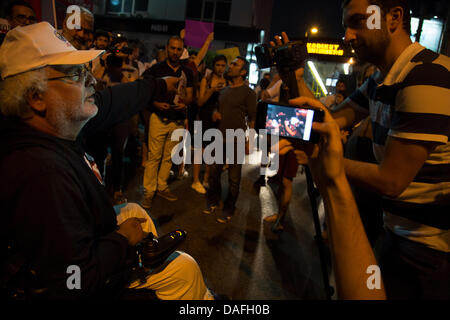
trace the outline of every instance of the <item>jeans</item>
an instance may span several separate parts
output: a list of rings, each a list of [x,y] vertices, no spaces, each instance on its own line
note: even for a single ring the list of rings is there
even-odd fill
[[[380,257],[380,267],[388,299],[398,300],[415,299],[429,299],[450,300],[450,253],[443,252],[431,249],[419,243],[408,240],[398,236],[388,230],[385,236]]]
[[[235,155],[234,159],[229,159],[224,156],[224,163],[222,164],[215,163],[210,166],[209,187],[207,194],[207,206],[217,206],[221,199],[222,190],[221,181],[221,176],[224,165],[228,162],[228,194],[223,209],[223,213],[229,215],[233,215],[235,210],[235,205],[239,195],[241,175],[243,159],[238,160],[238,158],[235,145]],[[223,146],[224,154],[226,149],[225,143]]]

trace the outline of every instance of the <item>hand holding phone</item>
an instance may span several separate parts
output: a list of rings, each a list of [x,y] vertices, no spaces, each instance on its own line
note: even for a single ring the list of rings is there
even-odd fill
[[[318,122],[323,121],[324,112],[319,109],[306,105],[299,106],[297,105],[290,105],[268,102],[263,102],[258,106],[257,119],[257,129],[266,129],[270,135],[277,135],[281,138],[285,138],[293,142],[302,142],[319,143],[319,135],[311,129],[313,122]]]
[[[320,145],[315,145],[313,150],[307,154],[312,172],[315,177],[315,181],[321,180],[325,185],[329,181],[344,177],[345,177],[343,154],[343,149],[339,127],[327,109],[317,100],[303,97],[288,101],[293,105],[301,106],[305,104],[317,108],[321,108],[323,115],[322,121],[312,123],[312,129],[319,135],[326,139],[321,139]],[[303,151],[297,150],[295,152],[298,160],[305,158]]]

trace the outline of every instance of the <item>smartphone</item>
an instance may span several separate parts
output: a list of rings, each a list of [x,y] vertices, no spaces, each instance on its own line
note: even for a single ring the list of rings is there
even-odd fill
[[[320,135],[316,132],[312,130],[312,122],[323,122],[324,112],[308,106],[301,107],[269,102],[260,102],[258,106],[257,117],[257,129],[266,129],[270,135],[277,135],[281,138],[284,138],[293,141],[303,141],[313,143],[319,143]]]

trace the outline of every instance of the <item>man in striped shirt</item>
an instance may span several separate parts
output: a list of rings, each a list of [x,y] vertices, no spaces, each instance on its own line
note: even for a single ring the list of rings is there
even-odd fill
[[[449,231],[450,199],[450,146],[449,142],[450,128],[450,58],[437,54],[410,40],[410,11],[407,0],[343,0],[343,23],[346,30],[345,40],[351,44],[360,60],[373,63],[381,70],[370,78],[352,95],[343,102],[333,115],[341,128],[349,127],[370,114],[373,127],[374,151],[378,164],[365,163],[346,159],[344,166],[347,177],[353,185],[368,189],[383,195],[384,222],[387,230],[380,259],[380,263],[388,297],[392,299],[426,298],[450,299],[450,235]],[[367,8],[376,4],[381,10],[381,28],[369,29],[368,22],[370,17]]]

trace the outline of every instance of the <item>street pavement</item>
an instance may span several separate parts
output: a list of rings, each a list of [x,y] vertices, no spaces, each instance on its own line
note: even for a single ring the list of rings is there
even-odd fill
[[[259,176],[259,164],[244,164],[242,174],[240,193],[235,214],[229,223],[221,224],[216,221],[218,211],[208,216],[202,212],[206,205],[206,197],[191,189],[192,179],[190,175],[181,179],[171,179],[170,190],[180,198],[173,202],[155,196],[149,213],[156,223],[160,235],[181,228],[187,232],[187,239],[179,248],[194,257],[199,264],[208,287],[218,293],[225,294],[234,300],[293,300],[302,299],[313,300],[326,298],[322,277],[321,265],[317,247],[314,237],[315,233],[309,198],[307,194],[305,175],[299,171],[294,183],[292,199],[286,219],[284,231],[275,235],[270,229],[271,225],[263,221],[264,217],[277,212],[276,187],[267,185],[259,190],[255,189],[253,184]],[[138,168],[135,175],[129,182],[124,192],[129,202],[140,202],[143,198],[142,179],[144,168]],[[225,194],[227,189],[227,171],[222,173],[222,185]],[[323,220],[323,206],[319,205],[319,215]],[[328,263],[331,284],[333,285],[333,277]]]

